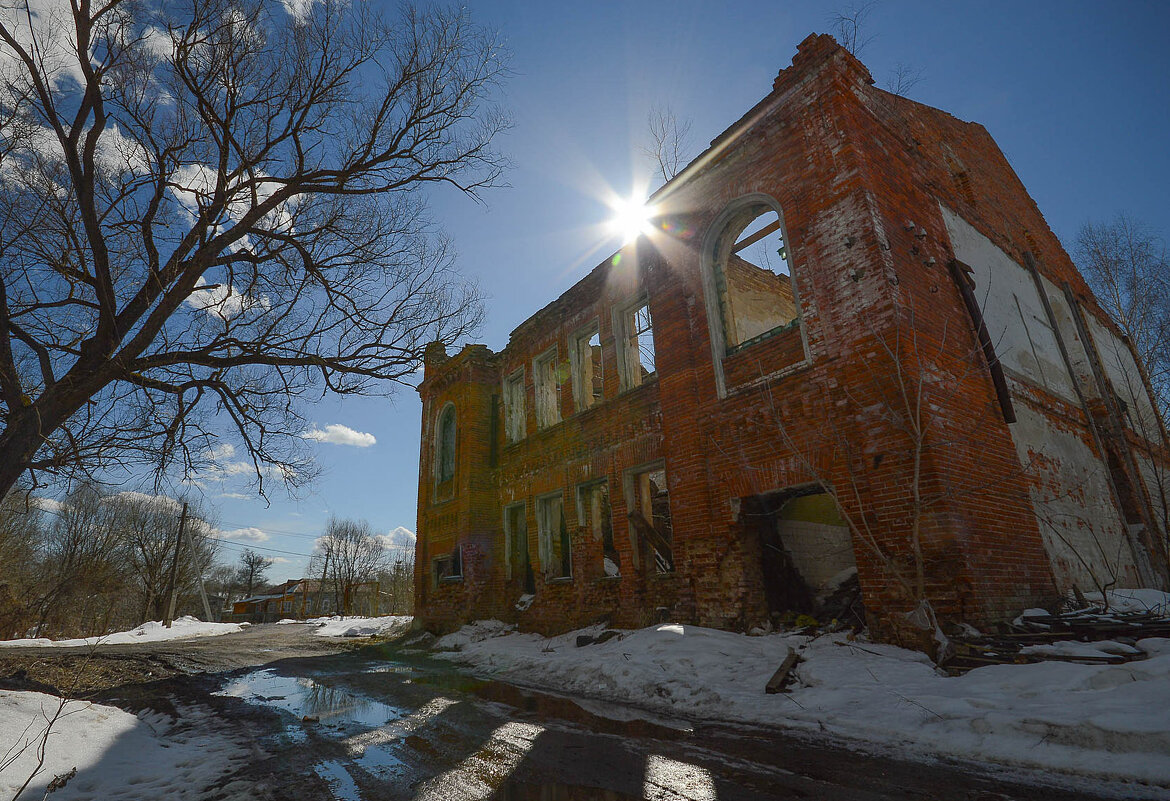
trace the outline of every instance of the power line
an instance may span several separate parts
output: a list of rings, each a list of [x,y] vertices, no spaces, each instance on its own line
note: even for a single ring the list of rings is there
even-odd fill
[[[242,543],[210,535],[201,535],[203,539],[210,540],[230,546],[234,546],[245,550],[249,549],[305,557],[312,557],[313,554],[302,553],[268,547],[246,543]]]

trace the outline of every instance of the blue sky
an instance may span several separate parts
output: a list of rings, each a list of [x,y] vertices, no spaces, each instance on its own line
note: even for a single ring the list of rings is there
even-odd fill
[[[618,245],[602,226],[610,212],[603,199],[606,188],[625,196],[650,170],[637,148],[644,143],[647,111],[654,104],[670,104],[680,119],[691,119],[694,153],[767,93],[773,79],[808,33],[829,31],[829,17],[843,2],[740,2],[733,5],[691,2],[566,3],[468,2],[475,19],[500,31],[512,53],[512,75],[499,98],[516,123],[500,143],[513,162],[506,188],[487,193],[483,207],[452,193],[433,197],[434,216],[456,240],[462,272],[478,281],[487,294],[487,321],[477,340],[499,350],[514,327],[569,287]],[[1056,232],[1068,245],[1080,224],[1125,211],[1170,235],[1167,189],[1170,184],[1170,50],[1165,45],[1170,3],[1006,2],[886,2],[874,6],[868,22],[869,45],[859,54],[882,86],[899,60],[924,71],[909,97],[988,127]],[[236,538],[264,547],[281,560],[268,575],[273,581],[301,575],[307,555],[330,514],[368,519],[378,532],[415,527],[420,405],[416,393],[403,389],[394,397],[316,401],[312,416],[319,428],[338,423],[377,439],[367,447],[322,442],[317,446],[323,475],[298,501],[274,490],[271,505],[259,500],[207,495],[223,530],[252,529]],[[227,548],[223,559],[234,560],[237,549]]]

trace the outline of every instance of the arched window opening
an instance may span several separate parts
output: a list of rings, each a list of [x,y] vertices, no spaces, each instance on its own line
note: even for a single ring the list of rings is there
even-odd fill
[[[730,218],[716,239],[714,258],[714,268],[726,345],[729,350],[764,337],[793,323],[799,316],[799,307],[791,279],[790,256],[781,219],[776,210],[767,203],[757,202],[747,206]]]
[[[440,483],[453,479],[455,472],[456,419],[454,406],[448,404],[441,413],[438,428],[438,451],[437,478]]]

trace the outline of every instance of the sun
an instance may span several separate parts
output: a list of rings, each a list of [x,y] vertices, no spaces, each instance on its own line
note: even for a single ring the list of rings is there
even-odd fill
[[[646,204],[635,195],[628,198],[615,197],[608,202],[614,214],[609,221],[609,228],[613,233],[622,237],[623,244],[628,244],[642,235],[650,233],[652,229],[651,221],[655,214],[655,207]]]

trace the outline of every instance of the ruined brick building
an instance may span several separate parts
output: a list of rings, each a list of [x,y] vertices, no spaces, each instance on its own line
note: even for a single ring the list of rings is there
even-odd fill
[[[434,628],[490,616],[549,633],[605,619],[615,625],[638,626],[662,617],[720,627],[752,627],[783,611],[813,609],[817,593],[856,572],[872,626],[893,633],[925,599],[940,619],[987,623],[1078,589],[1166,585],[1167,434],[1133,350],[1106,316],[986,129],[875,87],[867,69],[828,35],[807,38],[768,94],[653,197],[653,231],[626,246],[517,328],[502,352],[471,344],[452,356],[433,345],[425,363],[415,579],[418,617]]]

